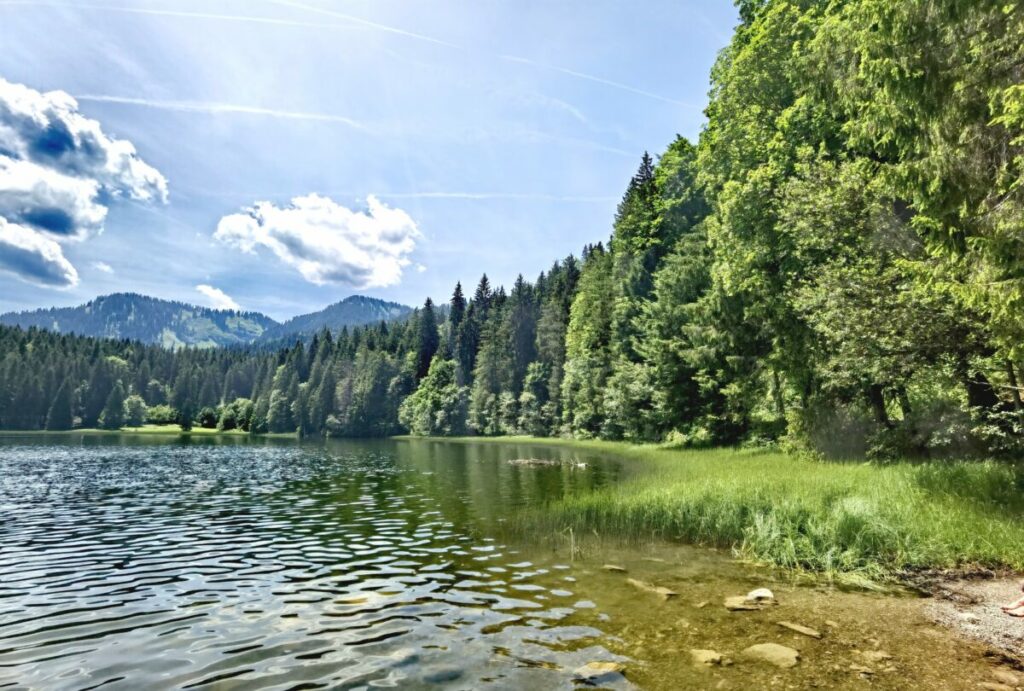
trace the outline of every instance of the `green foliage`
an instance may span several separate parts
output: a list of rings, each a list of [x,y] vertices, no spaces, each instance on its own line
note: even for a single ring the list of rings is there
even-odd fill
[[[146,418],[146,423],[153,425],[167,425],[176,423],[178,419],[178,413],[168,405],[164,404],[151,406],[147,409]]]
[[[774,444],[835,457],[963,456],[1012,455],[1024,452],[1024,183],[1024,8],[1017,2],[950,0],[740,0],[740,25],[712,69],[707,122],[696,145],[678,136],[656,160],[645,152],[617,207],[610,238],[556,263],[531,282],[519,275],[509,291],[482,276],[468,301],[459,281],[445,310],[428,300],[405,320],[332,332],[304,331],[303,339],[280,349],[167,351],[126,341],[102,341],[0,327],[0,427],[26,429],[114,424],[107,405],[131,393],[144,397],[149,419],[168,420],[170,404],[187,426],[196,410],[207,425],[215,407],[218,428],[311,435],[381,436],[407,429],[415,434],[520,434],[668,441],[675,445]],[[805,527],[791,515],[758,523],[756,544]],[[840,538],[860,520],[851,514],[837,523]]]
[[[217,428],[219,418],[217,410],[208,406],[202,408],[196,416],[195,421],[202,429],[213,429]]]
[[[405,399],[398,410],[399,422],[415,435],[457,436],[465,433],[466,408],[468,392],[466,388],[458,386],[455,376],[456,365],[453,361],[437,356],[433,361],[427,375],[415,392]]]
[[[124,405],[124,426],[129,427],[141,427],[147,421],[148,410],[144,399],[135,393],[125,398]]]

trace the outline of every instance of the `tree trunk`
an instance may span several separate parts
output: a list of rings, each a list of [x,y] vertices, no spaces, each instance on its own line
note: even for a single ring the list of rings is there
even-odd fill
[[[1006,368],[1008,377],[1008,381],[1011,388],[1011,396],[1015,410],[1020,418],[1024,421],[1024,402],[1021,397],[1021,393],[1015,371],[1014,365],[1011,360],[1006,360]]]
[[[877,384],[873,384],[868,387],[867,396],[877,422],[888,428],[892,428],[892,423],[887,412],[884,397],[884,391],[882,385]]]

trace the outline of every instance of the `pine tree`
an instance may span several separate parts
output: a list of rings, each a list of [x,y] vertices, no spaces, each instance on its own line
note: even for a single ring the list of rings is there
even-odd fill
[[[124,426],[125,420],[124,402],[126,397],[124,387],[120,380],[117,380],[114,385],[108,397],[99,419],[99,424],[101,428],[109,430],[117,430]]]
[[[432,300],[427,298],[419,316],[416,344],[417,354],[417,379],[421,379],[426,376],[439,346],[439,337],[436,316]]]
[[[49,409],[46,422],[46,429],[51,431],[66,430],[72,429],[73,425],[72,402],[72,386],[69,380],[65,379],[60,386]]]

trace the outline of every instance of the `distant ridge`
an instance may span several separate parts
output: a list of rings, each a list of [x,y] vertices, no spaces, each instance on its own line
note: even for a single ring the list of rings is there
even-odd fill
[[[325,328],[333,330],[404,318],[413,312],[409,306],[364,296],[350,296],[319,311],[295,317],[282,324],[259,312],[219,310],[131,293],[116,293],[98,297],[78,307],[50,308],[1,314],[0,324],[25,328],[35,327],[56,332],[103,338],[129,339],[171,348],[189,347],[217,347],[269,343],[294,337],[308,337]]]
[[[273,341],[293,336],[308,337],[324,329],[335,332],[344,327],[354,327],[384,321],[403,319],[412,313],[412,308],[401,304],[364,296],[350,296],[319,311],[297,316],[269,329],[260,336],[259,341]]]
[[[185,346],[204,347],[228,346],[251,343],[268,329],[277,325],[273,319],[260,313],[213,309],[131,293],[117,293],[98,297],[80,306],[7,313],[0,316],[0,323],[24,328],[35,327],[62,333],[74,333],[83,336],[130,339],[172,348]]]

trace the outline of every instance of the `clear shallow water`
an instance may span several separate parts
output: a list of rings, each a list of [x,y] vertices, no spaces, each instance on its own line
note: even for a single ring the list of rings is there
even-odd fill
[[[571,685],[571,670],[589,661],[617,659],[601,645],[602,631],[570,620],[581,603],[566,578],[572,569],[566,564],[537,565],[479,530],[515,506],[603,481],[602,470],[542,474],[505,465],[483,489],[469,486],[479,450],[445,451],[443,475],[434,446],[391,443],[318,446],[188,443],[111,445],[105,440],[87,439],[80,444],[5,443],[0,454],[0,678],[35,688],[166,687],[264,688],[394,686],[406,688],[443,683],[474,687],[489,682],[521,687]]]
[[[0,687],[49,689],[270,688],[577,688],[585,683],[575,671],[591,661],[623,661],[627,672],[590,680],[603,688],[759,688],[767,686],[861,688],[869,681],[849,668],[862,662],[859,651],[883,649],[894,657],[869,680],[875,688],[975,688],[988,672],[982,653],[926,621],[916,600],[796,586],[716,552],[660,543],[630,547],[577,538],[573,554],[564,535],[513,538],[502,526],[519,510],[621,479],[634,470],[612,459],[529,445],[398,441],[303,444],[225,438],[181,441],[140,437],[25,437],[0,440]],[[748,645],[768,641],[794,646],[804,656],[799,667],[784,671],[747,662],[711,670],[692,666],[690,648],[712,648],[735,657]],[[778,612],[727,613],[721,599],[768,583],[780,597]],[[670,587],[681,595],[667,602],[628,585],[625,575],[604,570],[606,562],[628,566],[629,576]],[[820,642],[778,628],[782,617],[827,631]],[[505,461],[521,457],[543,457],[567,462],[551,467],[515,466]]]

